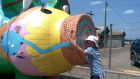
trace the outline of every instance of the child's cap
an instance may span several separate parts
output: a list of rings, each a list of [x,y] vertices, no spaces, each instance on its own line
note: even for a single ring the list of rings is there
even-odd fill
[[[98,47],[97,40],[98,42],[98,38],[96,36],[92,35],[88,36],[89,37],[85,40],[93,41],[95,43],[96,47]]]

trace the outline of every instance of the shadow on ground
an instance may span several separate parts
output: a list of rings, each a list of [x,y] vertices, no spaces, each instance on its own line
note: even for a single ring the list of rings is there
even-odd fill
[[[68,76],[60,75],[60,79],[84,79],[82,78],[77,78]]]

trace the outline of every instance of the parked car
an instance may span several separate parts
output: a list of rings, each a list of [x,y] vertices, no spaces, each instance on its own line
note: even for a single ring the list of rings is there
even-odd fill
[[[128,42],[124,42],[125,45],[130,45],[132,43]]]
[[[130,51],[130,55],[131,65],[135,66],[140,64],[140,39],[136,39],[138,40],[134,40],[131,44]]]

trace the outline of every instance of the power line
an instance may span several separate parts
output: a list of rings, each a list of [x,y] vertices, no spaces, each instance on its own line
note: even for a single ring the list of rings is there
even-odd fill
[[[130,18],[132,19],[136,19],[140,17],[140,15],[137,15],[137,16]]]
[[[134,25],[128,21],[119,14],[110,4],[107,5],[111,7],[109,8],[113,8],[112,9],[121,19],[122,17],[122,21],[123,20],[127,23],[131,25]]]
[[[123,19],[121,20],[124,20],[127,24],[132,25],[134,26],[135,24],[140,23],[140,22],[137,22],[131,23],[120,15],[112,6],[108,4],[110,7],[110,9],[111,7],[113,11],[121,18]],[[137,17],[140,16],[139,14]]]
[[[109,3],[108,5],[118,16],[128,24],[132,26],[133,24],[133,26],[138,23],[140,23],[140,22],[131,23],[120,15]],[[129,32],[127,28],[127,31],[124,27],[120,27],[120,29],[124,28],[125,31],[129,33],[127,36],[127,38],[130,38],[137,39],[135,38],[139,36],[137,36],[138,34],[139,31],[134,32],[134,31],[130,33],[129,34],[130,29]],[[137,35],[133,34],[136,33]],[[118,25],[117,23],[116,25]],[[132,29],[131,28],[131,30],[132,30]],[[136,29],[135,28],[135,30],[136,30]]]

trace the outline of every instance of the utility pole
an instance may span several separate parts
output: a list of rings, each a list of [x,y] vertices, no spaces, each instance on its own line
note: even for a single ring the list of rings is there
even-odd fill
[[[90,17],[92,20],[92,16],[94,15],[91,10],[90,13],[87,13]]]
[[[106,49],[106,26],[107,14],[107,0],[105,2],[105,10],[104,23],[104,46]]]
[[[109,70],[111,70],[111,66],[112,62],[111,63],[112,58],[111,60],[112,47],[112,24],[110,24],[110,37],[109,41],[110,39],[109,48]]]

